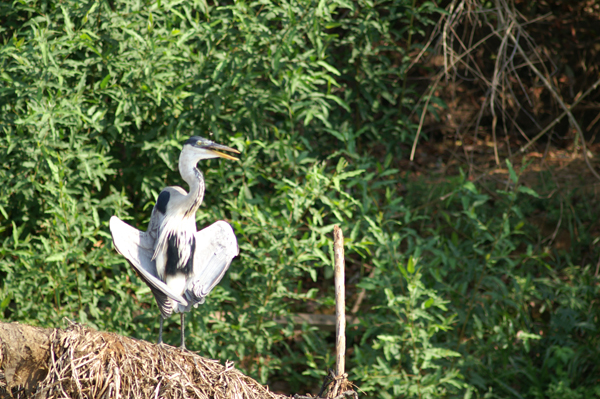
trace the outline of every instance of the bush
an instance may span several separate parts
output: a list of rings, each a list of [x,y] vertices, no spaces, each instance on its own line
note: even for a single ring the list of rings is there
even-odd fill
[[[240,368],[267,384],[285,380],[291,392],[314,389],[334,360],[333,336],[308,325],[293,326],[291,315],[298,312],[329,313],[333,306],[331,230],[339,223],[346,233],[348,290],[351,305],[364,289],[366,299],[359,306],[359,324],[348,329],[350,377],[366,391],[386,398],[400,395],[425,397],[517,395],[536,397],[570,392],[574,395],[592,394],[595,366],[597,315],[591,306],[597,293],[596,277],[563,254],[551,255],[535,243],[536,231],[525,222],[528,214],[548,204],[520,184],[516,172],[507,188],[477,186],[461,175],[436,184],[400,172],[397,158],[414,135],[414,122],[407,115],[416,108],[419,88],[406,83],[408,60],[439,11],[431,2],[298,1],[279,3],[123,2],[27,1],[1,5],[0,94],[1,159],[0,235],[1,317],[41,326],[58,326],[65,317],[102,329],[150,340],[156,339],[159,315],[150,292],[111,245],[107,219],[114,214],[145,230],[155,198],[164,186],[182,184],[176,168],[181,141],[196,133],[242,150],[241,162],[209,161],[202,163],[208,191],[197,220],[199,228],[222,218],[233,224],[242,252],[204,306],[190,314],[187,346],[213,358],[235,360]],[[164,340],[177,343],[178,324],[169,319]],[[276,324],[275,318],[287,318],[288,324]]]

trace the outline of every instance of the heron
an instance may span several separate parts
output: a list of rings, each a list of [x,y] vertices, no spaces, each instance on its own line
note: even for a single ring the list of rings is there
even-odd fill
[[[204,303],[207,296],[223,277],[234,257],[239,254],[236,236],[231,225],[224,221],[218,221],[197,232],[195,217],[198,209],[202,202],[205,190],[205,182],[202,172],[196,167],[199,160],[215,158],[238,159],[221,151],[240,153],[235,149],[198,136],[193,136],[184,142],[180,155],[178,166],[181,177],[189,185],[189,193],[179,186],[168,186],[160,192],[153,209],[147,231],[140,231],[113,215],[110,220],[110,228],[115,249],[127,259],[152,292],[160,310],[160,325],[158,343],[163,344],[162,335],[164,320],[179,311],[181,317],[181,348],[185,350],[184,314]]]

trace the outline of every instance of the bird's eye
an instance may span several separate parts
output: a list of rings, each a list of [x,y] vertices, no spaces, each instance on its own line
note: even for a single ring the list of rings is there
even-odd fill
[[[197,141],[197,145],[200,146],[202,145],[202,142],[201,141]]]

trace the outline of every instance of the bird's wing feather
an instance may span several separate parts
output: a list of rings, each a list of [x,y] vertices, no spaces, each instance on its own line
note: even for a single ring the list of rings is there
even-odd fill
[[[148,231],[143,232],[133,227],[113,215],[110,220],[110,228],[116,250],[125,257],[139,274],[142,279],[151,289],[156,297],[160,307],[159,296],[165,303],[166,296],[183,305],[186,306],[187,302],[182,296],[172,292],[166,284],[157,277],[156,264],[152,258],[154,250],[154,246],[155,238],[152,237],[153,227],[158,221],[153,221],[155,212],[153,212]]]
[[[229,267],[233,258],[239,254],[239,250],[233,228],[226,221],[219,221],[195,233],[196,247],[194,255],[194,264],[193,277],[188,282],[185,293],[187,299],[193,304],[202,303],[204,299],[220,281]]]
[[[154,253],[158,238],[159,238],[161,226],[165,217],[165,213],[158,210],[164,208],[166,209],[169,198],[167,195],[165,202],[165,197],[161,195],[168,190],[164,189],[159,196],[158,200],[153,209],[147,231],[146,232],[146,240],[145,244],[148,245],[147,249],[149,249]],[[161,206],[157,206],[161,199],[163,200]]]

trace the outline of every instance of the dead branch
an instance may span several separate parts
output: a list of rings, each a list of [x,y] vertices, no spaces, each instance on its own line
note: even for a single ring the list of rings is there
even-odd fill
[[[412,146],[410,160],[414,159],[416,148],[433,91],[441,87],[441,78],[445,77],[448,88],[453,91],[453,99],[457,89],[474,88],[472,98],[478,102],[474,107],[459,104],[454,106],[460,118],[454,118],[455,114],[450,113],[449,125],[458,122],[454,134],[465,136],[460,139],[466,153],[468,141],[477,144],[481,120],[484,113],[490,117],[486,131],[490,135],[496,169],[501,168],[500,157],[511,159],[516,155],[520,156],[561,121],[567,119],[583,152],[583,158],[590,172],[600,180],[600,176],[589,158],[588,144],[573,109],[584,110],[579,103],[598,90],[600,80],[580,91],[569,106],[560,90],[559,81],[556,75],[560,71],[549,51],[536,41],[540,21],[552,21],[553,14],[549,13],[529,20],[519,12],[514,3],[506,0],[494,0],[495,7],[485,7],[480,0],[453,0],[445,9],[449,12],[438,21],[429,42],[437,42],[435,49],[443,57],[443,64],[416,105],[426,104],[418,121],[418,127]],[[511,150],[509,140],[512,131],[518,132],[527,143],[520,145],[520,151],[515,155]],[[478,145],[470,145],[471,156],[467,160],[471,177],[473,157]],[[463,125],[472,125],[475,120],[475,129],[459,134]],[[541,114],[552,116],[550,123],[540,123],[539,118]],[[503,133],[506,141],[504,154],[499,150]],[[554,107],[547,104],[555,105],[562,114],[552,115]],[[540,95],[541,89],[535,82],[539,82],[548,96]],[[598,115],[589,125],[593,125],[600,119]],[[531,130],[524,126],[534,126]]]

